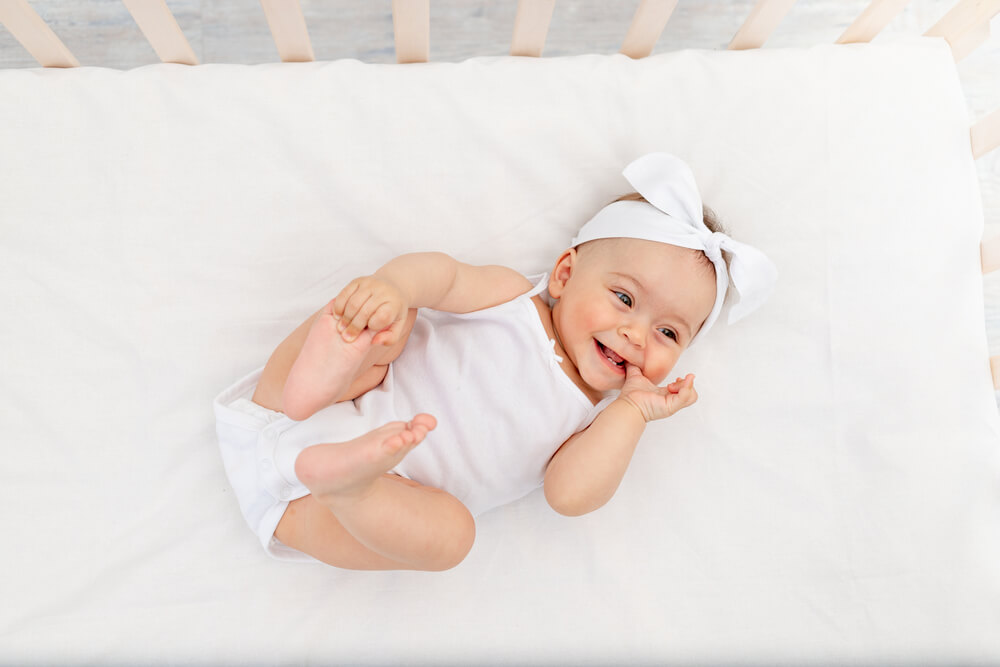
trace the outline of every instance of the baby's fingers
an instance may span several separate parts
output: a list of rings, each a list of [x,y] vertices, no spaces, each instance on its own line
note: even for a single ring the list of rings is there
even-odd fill
[[[683,381],[677,394],[677,395],[681,402],[678,408],[679,409],[690,406],[696,402],[698,397],[697,392],[694,387],[694,376],[689,374]]]
[[[361,283],[361,279],[354,279],[343,288],[333,301],[333,314],[341,320],[344,316],[346,307],[349,301],[359,289]]]
[[[678,378],[666,387],[669,392],[675,394],[681,391],[681,390],[685,385],[693,387],[694,375],[689,373],[685,378]]]
[[[338,326],[344,339],[350,343],[367,327],[377,332],[380,328],[371,326],[370,321],[373,315],[381,305],[369,294],[364,294],[363,297],[349,300],[342,318]],[[357,305],[362,298],[365,300]],[[356,298],[360,292],[355,294]]]
[[[396,309],[391,303],[383,303],[369,320],[368,327],[377,333],[372,341],[374,345],[391,346],[399,340],[406,322],[406,317],[396,317]]]
[[[399,341],[406,323],[405,318],[395,322],[388,328],[383,328],[374,336],[372,341],[373,345],[377,345],[390,346]]]
[[[368,320],[367,326],[374,331],[378,332],[388,328],[398,319],[397,310],[390,302],[382,302],[374,311],[371,315]]]

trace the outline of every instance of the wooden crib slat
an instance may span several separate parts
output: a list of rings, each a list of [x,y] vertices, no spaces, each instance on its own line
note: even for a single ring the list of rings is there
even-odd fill
[[[900,13],[911,0],[873,0],[866,8],[834,43],[840,44],[869,42],[890,23],[893,18]]]
[[[0,21],[22,46],[44,67],[78,67],[79,62],[26,0],[0,0]]]
[[[315,60],[314,54],[299,0],[260,0],[274,41],[282,62],[310,62]]]
[[[971,139],[973,154],[977,159],[994,149],[1000,146],[1000,107],[971,127]]]
[[[986,274],[1000,269],[1000,235],[981,242],[981,255],[982,273]],[[989,361],[994,389],[1000,389],[1000,356],[992,356]],[[1000,115],[1000,109],[992,115],[995,116]]]
[[[555,0],[519,0],[516,13],[510,51],[510,55],[517,56],[540,57],[545,43],[555,4]]]
[[[429,0],[393,0],[392,7],[395,48],[398,63],[408,63],[427,62],[429,58],[429,35],[430,21]]]
[[[731,50],[758,48],[762,46],[794,4],[796,0],[758,0],[747,19],[733,38],[727,48]]]
[[[988,22],[984,22],[972,26],[967,30],[958,34],[949,42],[956,62],[961,60],[971,53],[988,39],[990,35],[990,27]]]
[[[192,65],[197,65],[198,61],[194,52],[164,0],[122,0],[143,34],[149,42],[162,62]]]
[[[989,37],[989,20],[1000,11],[1000,0],[960,0],[950,11],[923,35],[944,37],[951,47],[955,61],[958,62],[971,53]]]
[[[981,253],[982,273],[987,274],[1000,269],[1000,235],[981,242]]]
[[[679,0],[642,0],[633,18],[621,48],[619,52],[635,59],[642,58],[650,55],[675,8]]]

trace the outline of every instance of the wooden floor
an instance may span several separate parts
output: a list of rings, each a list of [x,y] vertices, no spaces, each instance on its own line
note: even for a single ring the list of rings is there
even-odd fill
[[[31,0],[31,4],[83,65],[128,69],[159,61],[120,0]],[[247,0],[167,0],[170,7],[201,63],[252,63],[277,62],[278,56],[259,2]],[[300,0],[317,60],[329,60],[348,57],[376,63],[394,63],[391,0]],[[476,55],[503,55],[508,51],[517,0],[431,0],[430,60],[456,62]],[[557,0],[543,56],[617,52],[639,0]],[[653,53],[685,48],[724,49],[757,0],[680,0]],[[798,0],[764,48],[803,46],[833,42],[871,0]],[[1000,36],[994,34],[982,47],[957,65],[968,103],[970,123],[1000,107]],[[921,34],[943,16],[958,0],[912,0],[883,33]],[[1000,235],[1000,152],[999,148],[977,162],[986,214],[986,238]],[[1000,354],[1000,274],[984,277],[987,325],[991,354]],[[38,63],[0,26],[0,68],[35,67]],[[991,22],[995,33],[1000,27],[1000,15]]]

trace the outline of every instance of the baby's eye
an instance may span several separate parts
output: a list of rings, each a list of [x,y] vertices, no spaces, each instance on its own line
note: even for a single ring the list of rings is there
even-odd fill
[[[632,303],[632,299],[629,295],[618,291],[614,291],[615,295],[627,306],[631,307]]]
[[[664,335],[672,339],[677,340],[677,336],[673,331],[666,328],[660,328],[659,331]]]

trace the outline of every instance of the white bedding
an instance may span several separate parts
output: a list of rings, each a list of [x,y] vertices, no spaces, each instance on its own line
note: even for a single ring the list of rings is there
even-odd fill
[[[366,65],[356,61],[263,65],[155,65],[124,72],[97,68],[0,71],[0,508],[0,662],[525,663],[1000,662],[1000,427],[989,373],[978,250],[983,222],[966,109],[948,46],[938,38],[892,38],[878,44],[737,52],[681,51],[633,61],[621,55],[533,59],[488,56],[456,64]],[[549,511],[539,492],[481,517],[475,549],[458,568],[444,573],[361,573],[271,560],[244,524],[216,448],[211,399],[221,388],[262,364],[279,341],[350,279],[405,251],[442,250],[471,263],[505,263],[526,273],[544,271],[593,211],[629,189],[619,170],[635,156],[654,150],[673,152],[691,163],[705,198],[735,236],[766,251],[780,268],[779,284],[768,305],[730,330],[721,325],[680,360],[675,374],[697,373],[697,405],[649,428],[615,500],[595,514],[572,520]]]

